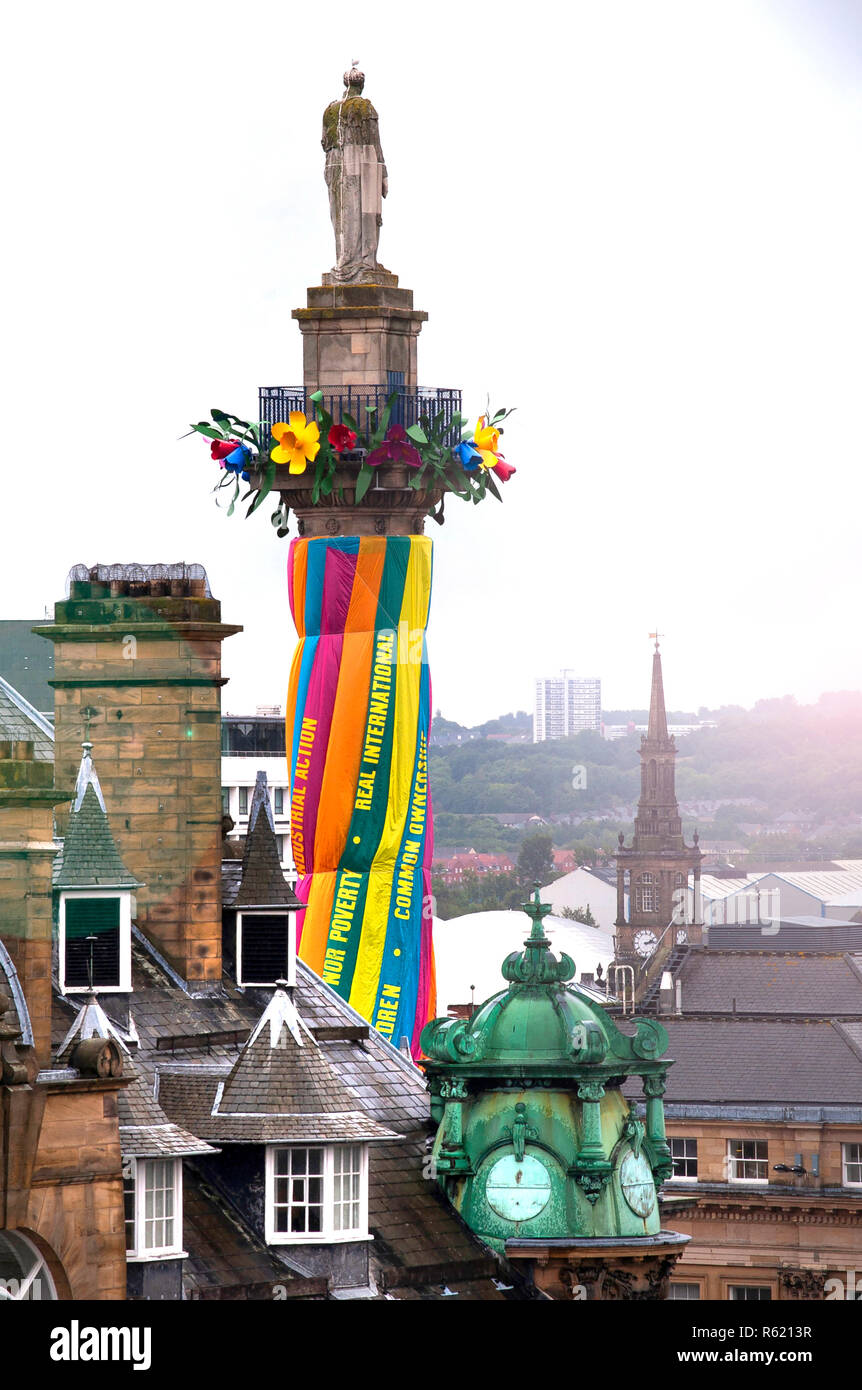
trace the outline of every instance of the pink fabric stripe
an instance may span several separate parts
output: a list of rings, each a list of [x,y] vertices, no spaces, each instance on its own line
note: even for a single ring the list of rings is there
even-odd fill
[[[308,874],[298,878],[295,892],[297,897],[304,903],[308,901],[312,880],[312,875]],[[299,951],[306,912],[304,908],[295,912],[296,942],[297,954]]]
[[[422,1030],[429,1020],[431,965],[433,946],[433,920],[430,909],[431,889],[431,871],[423,868],[423,905],[421,927],[420,964],[416,1008],[411,1048],[414,1057],[421,1055],[419,1041]]]
[[[345,629],[356,570],[358,555],[332,549],[327,553],[320,627],[321,634],[336,633],[343,633]]]

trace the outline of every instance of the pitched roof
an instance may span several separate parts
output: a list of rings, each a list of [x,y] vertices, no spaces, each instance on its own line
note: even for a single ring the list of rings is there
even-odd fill
[[[825,1018],[841,1014],[862,1019],[862,975],[852,956],[839,953],[810,955],[783,953],[725,951],[711,949],[691,952],[680,972],[682,1009],[684,1014],[695,1012],[749,1014],[796,1015]]]
[[[78,1043],[99,1037],[112,1040],[116,1044],[124,1058],[124,1065],[130,1062],[131,1055],[127,1044],[128,1040],[119,1028],[106,1014],[95,991],[90,990],[76,1011],[71,1025],[55,1052],[55,1061],[62,1066],[67,1062]]]
[[[32,741],[34,745],[34,758],[38,761],[54,761],[54,730],[50,722],[41,714],[9,683],[0,676],[0,741]]]
[[[304,905],[298,900],[286,882],[281,865],[268,793],[266,771],[258,770],[250,811],[248,832],[245,839],[240,881],[234,897],[229,905],[239,907],[270,907],[281,906],[300,908]]]
[[[826,1021],[732,1020],[662,1019],[670,1038],[667,1056],[675,1061],[669,1069],[665,1103],[717,1102],[746,1104],[763,1103],[862,1104],[862,1062],[842,1030],[847,1026]]]
[[[173,1075],[168,1067],[161,1073],[159,1097],[169,1113],[186,1118],[196,1132],[224,1142],[367,1141],[398,1137],[365,1115],[361,1099],[336,1076],[311,1032],[299,1016],[285,984],[279,983],[263,1015],[226,1077],[196,1075],[184,1069]]]
[[[501,1289],[488,1274],[489,1251],[459,1218],[434,1183],[423,1177],[429,1131],[429,1104],[424,1079],[413,1063],[372,1028],[363,1042],[353,1037],[321,1042],[320,1049],[340,1081],[352,1090],[366,1117],[403,1137],[372,1145],[369,1164],[369,1229],[374,1237],[369,1248],[370,1269],[379,1286],[385,1282],[388,1298],[443,1299],[442,1271],[463,1300],[497,1300],[519,1296]],[[133,944],[135,1022],[142,1044],[135,1064],[153,1071],[166,1063],[166,1054],[155,1050],[159,1035],[201,1032],[203,1040],[217,1031],[253,1027],[260,1019],[255,991],[242,992],[225,979],[221,995],[192,998],[168,981],[154,982],[149,959],[137,961],[140,948]],[[200,1049],[184,1049],[185,1068],[171,1062],[160,1077],[159,1101],[177,1122],[181,1113],[168,1101],[188,1097],[209,1115],[219,1079],[225,1079],[237,1057],[232,1044],[203,1041]],[[368,1023],[299,960],[294,1000],[309,1026],[344,1030]],[[191,1119],[188,1099],[183,1099],[182,1124],[200,1134],[202,1128]],[[196,1230],[190,1227],[184,1236],[191,1255],[196,1251]],[[233,1277],[213,1265],[209,1277],[215,1282]],[[197,1078],[210,1087],[200,1099],[193,1095]],[[501,1279],[507,1284],[514,1282],[501,1262]]]
[[[137,887],[139,882],[123,863],[111,832],[101,789],[90,755],[91,744],[85,743],[61,858],[55,869],[55,886],[60,888],[95,887]]]
[[[153,1096],[151,1083],[138,1073],[129,1086],[118,1093],[119,1129],[122,1155],[146,1158],[153,1157],[179,1157],[214,1153],[219,1151],[170,1120]]]

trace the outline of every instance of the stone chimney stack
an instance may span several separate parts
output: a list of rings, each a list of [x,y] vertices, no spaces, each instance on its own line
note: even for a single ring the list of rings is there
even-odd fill
[[[54,769],[51,761],[35,760],[33,742],[0,742],[0,936],[11,958],[28,1006],[39,1068],[51,1065],[52,866],[57,847],[53,838],[54,805],[70,799],[71,790],[63,791],[54,788]]]
[[[55,644],[55,765],[58,782],[74,782],[82,740],[92,741],[111,827],[122,859],[143,886],[137,894],[137,924],[187,983],[203,991],[221,979],[221,741],[220,736],[221,642],[242,628],[222,623],[220,602],[211,596],[205,571],[198,564],[75,567],[70,574],[69,597],[55,605],[55,623],[34,629]]]

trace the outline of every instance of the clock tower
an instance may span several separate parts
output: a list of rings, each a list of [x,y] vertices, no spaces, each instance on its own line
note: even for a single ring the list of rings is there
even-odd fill
[[[644,962],[656,954],[656,962],[669,956],[675,945],[701,943],[702,935],[699,906],[701,852],[698,847],[696,831],[692,847],[685,844],[675,789],[676,740],[668,734],[658,636],[655,632],[651,695],[648,728],[641,741],[641,788],[631,847],[627,847],[620,833],[617,866],[616,962],[631,965]],[[627,875],[629,910],[626,918],[626,881]],[[694,880],[693,895],[688,888],[690,874]]]

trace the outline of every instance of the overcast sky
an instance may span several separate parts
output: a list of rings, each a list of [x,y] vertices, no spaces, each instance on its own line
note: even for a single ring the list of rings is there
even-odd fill
[[[668,705],[687,708],[860,687],[860,382],[862,378],[862,6],[853,0],[583,0],[572,3],[331,3],[47,3],[5,9],[2,111],[5,139],[2,617],[37,617],[61,595],[72,563],[193,560],[205,564],[226,620],[246,627],[225,645],[227,711],[283,700],[293,642],[285,579],[287,548],[263,518],[227,520],[210,497],[215,472],[204,441],[177,437],[213,405],[256,417],[256,387],[301,381],[301,337],[289,314],[334,259],[320,144],[321,115],[352,57],[362,61],[391,179],[379,254],[430,315],[419,342],[421,385],[461,386],[471,416],[490,402],[515,407],[504,450],[518,470],[504,497],[472,509],[453,498],[435,538],[435,593],[429,632],[435,707],[467,723],[532,703],[532,679],[567,667],[602,678],[605,708],[645,704],[649,691],[649,630],[663,631]]]

